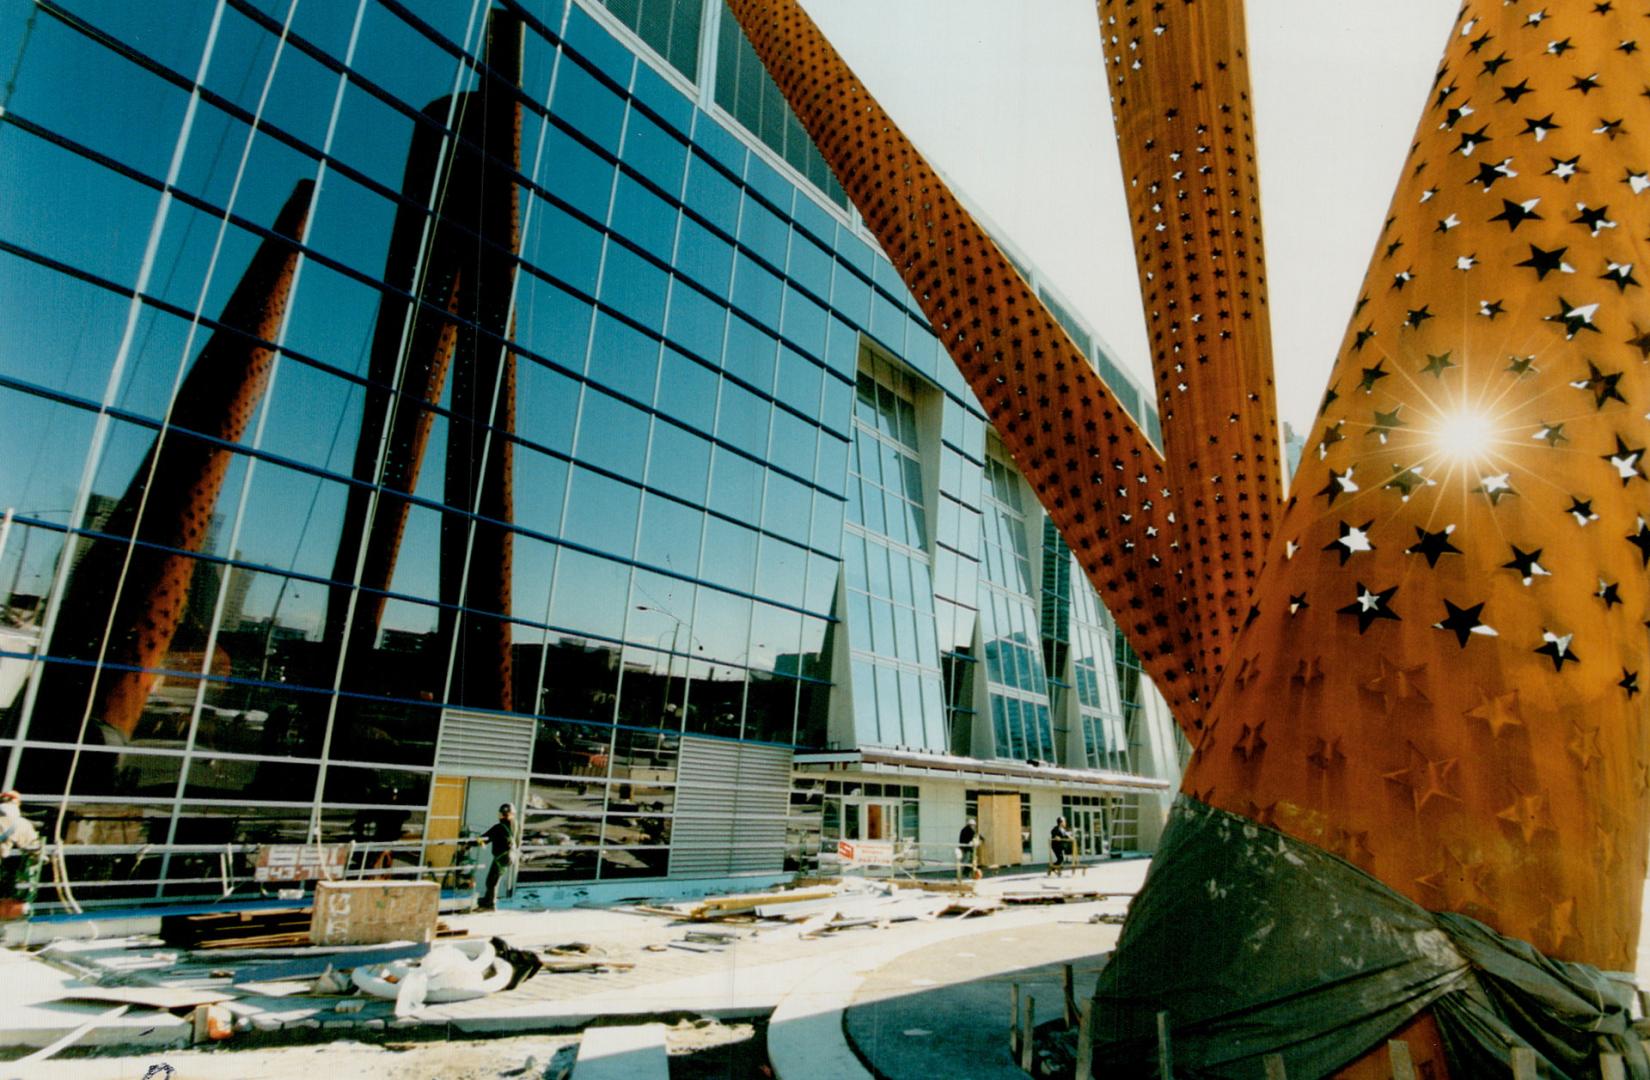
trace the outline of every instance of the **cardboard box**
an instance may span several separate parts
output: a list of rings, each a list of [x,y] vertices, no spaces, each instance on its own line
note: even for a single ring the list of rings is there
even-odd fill
[[[433,940],[439,913],[439,888],[435,882],[322,881],[317,884],[310,933],[311,942],[318,945],[374,944],[398,941],[427,942]]]

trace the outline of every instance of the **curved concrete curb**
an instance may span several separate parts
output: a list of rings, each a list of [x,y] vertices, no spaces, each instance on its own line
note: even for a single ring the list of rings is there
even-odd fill
[[[867,967],[846,967],[823,963],[788,992],[770,1017],[766,1040],[769,1062],[778,1080],[811,1080],[828,1077],[837,1080],[875,1080],[848,1043],[842,1017],[864,979],[891,957],[882,957]]]

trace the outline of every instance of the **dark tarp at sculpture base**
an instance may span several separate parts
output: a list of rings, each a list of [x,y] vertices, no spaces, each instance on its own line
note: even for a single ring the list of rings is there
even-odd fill
[[[1428,912],[1349,863],[1272,829],[1181,795],[1144,887],[1133,905],[1113,962],[1101,973],[1094,1004],[1094,1075],[1153,1076],[1157,1070],[1156,1014],[1168,1012],[1175,1076],[1246,1079],[1262,1076],[1264,1055],[1281,1054],[1291,1080],[1324,1076],[1354,1061],[1427,1007],[1434,1011],[1456,1077],[1507,1076],[1512,1047],[1529,1046],[1541,1057],[1540,1075],[1558,1080],[1599,1076],[1599,1053],[1620,1053],[1633,1080],[1650,1080],[1650,1062],[1631,1028],[1632,978],[1553,959],[1466,916]]]

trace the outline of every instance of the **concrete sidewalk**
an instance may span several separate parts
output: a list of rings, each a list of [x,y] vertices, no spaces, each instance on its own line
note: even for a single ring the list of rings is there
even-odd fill
[[[435,1039],[577,1031],[600,1019],[750,1018],[777,1012],[769,1029],[769,1048],[783,1080],[845,1076],[826,1064],[835,1057],[855,1060],[843,1037],[841,1014],[860,993],[860,981],[913,950],[944,949],[939,943],[953,938],[1036,930],[1050,940],[1082,941],[1084,952],[1109,948],[1117,928],[1085,925],[1093,910],[1123,910],[1124,900],[1107,903],[1009,907],[992,916],[963,920],[918,920],[844,930],[823,938],[803,938],[798,923],[712,924],[736,935],[727,947],[704,952],[680,948],[685,931],[705,927],[623,909],[512,910],[447,917],[455,928],[479,937],[501,936],[517,947],[543,950],[575,942],[589,946],[589,955],[635,967],[598,973],[542,974],[514,990],[463,1003],[426,1007],[410,1018],[395,1019],[389,1002],[241,992],[229,1005],[242,1030],[211,1057],[238,1058],[238,1047],[359,1039]],[[6,993],[0,1007],[0,1044],[41,1046],[109,1007],[59,1001],[71,977],[34,955],[5,951]],[[1135,892],[1145,875],[1146,860],[1105,863],[1057,881],[1035,874],[988,877],[976,890],[980,900],[1010,892],[1087,891]],[[120,1028],[87,1038],[85,1045],[124,1043],[135,1049],[186,1046],[190,1025],[168,1013],[135,1008]],[[113,962],[140,969],[181,957],[157,944],[145,953],[112,941],[56,945],[59,961],[92,967]],[[197,968],[203,974],[237,963],[227,955]],[[966,965],[945,976],[974,975]],[[943,976],[937,953],[929,966]],[[886,907],[897,914],[899,894]]]

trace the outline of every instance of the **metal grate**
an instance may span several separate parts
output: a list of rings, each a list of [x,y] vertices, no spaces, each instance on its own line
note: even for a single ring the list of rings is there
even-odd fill
[[[436,773],[449,775],[523,777],[530,771],[536,723],[531,719],[493,714],[468,713],[449,710],[443,714],[436,753]]]
[[[684,737],[681,744],[675,814],[672,832],[671,875],[679,877],[698,877],[737,873],[779,872],[784,863],[792,752],[787,748]]]

